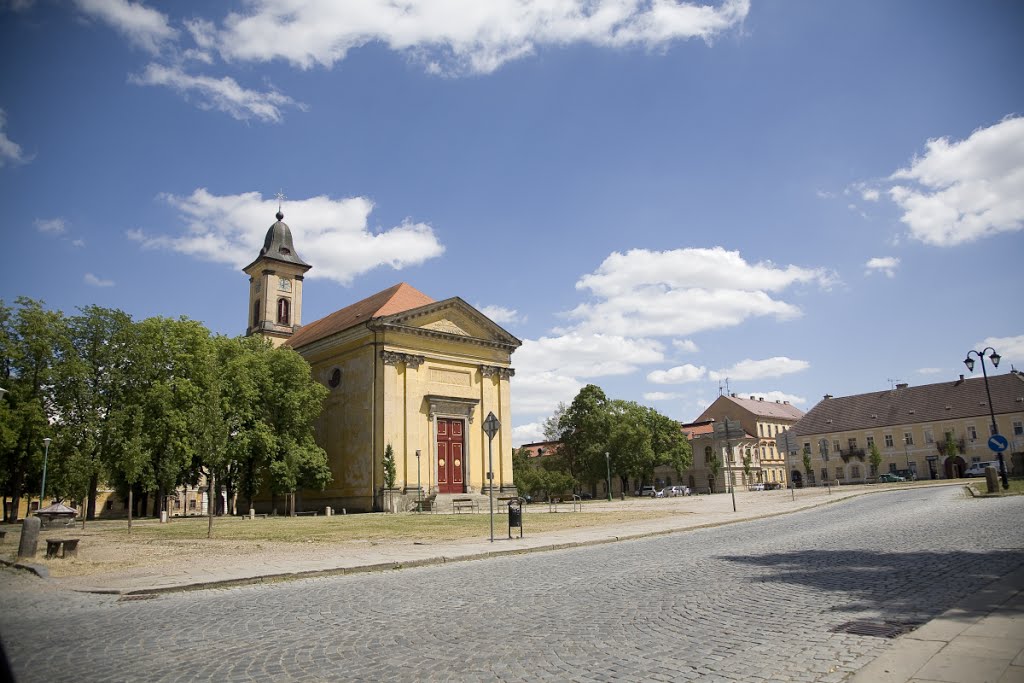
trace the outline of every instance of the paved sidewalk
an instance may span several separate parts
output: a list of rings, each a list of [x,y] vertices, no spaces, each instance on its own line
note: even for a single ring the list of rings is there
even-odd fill
[[[937,618],[899,639],[881,656],[848,679],[852,683],[1024,683],[1024,567],[983,588]]]

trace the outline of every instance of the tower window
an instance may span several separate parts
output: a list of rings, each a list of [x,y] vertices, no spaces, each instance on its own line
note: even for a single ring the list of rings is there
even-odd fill
[[[253,328],[258,327],[260,320],[260,305],[261,303],[259,299],[257,299],[254,304],[253,311],[253,320],[252,324]]]
[[[288,299],[284,298],[280,298],[278,301],[277,312],[277,323],[283,325],[290,325],[290,303]]]

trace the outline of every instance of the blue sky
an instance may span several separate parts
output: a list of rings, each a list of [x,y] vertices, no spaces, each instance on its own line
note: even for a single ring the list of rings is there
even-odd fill
[[[70,313],[87,303],[120,308],[136,317],[185,315],[229,336],[243,332],[248,309],[244,266],[257,254],[281,192],[300,256],[312,264],[304,292],[305,323],[403,280],[436,299],[460,295],[525,342],[513,357],[513,425],[516,442],[538,439],[540,422],[587,383],[599,384],[611,397],[640,401],[684,422],[696,418],[725,382],[738,394],[788,400],[807,411],[826,393],[841,395],[956,378],[967,350],[993,343],[1009,364],[1024,367],[1021,258],[1024,253],[1024,8],[1014,2],[733,1],[704,5],[662,0],[493,0],[485,2],[365,0],[358,2],[259,0],[226,3],[4,0],[0,7],[0,185],[7,252],[0,297],[31,296]]]

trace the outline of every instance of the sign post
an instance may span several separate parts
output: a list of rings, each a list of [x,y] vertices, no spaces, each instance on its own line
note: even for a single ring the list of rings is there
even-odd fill
[[[494,543],[494,498],[493,447],[492,449],[493,438],[500,428],[500,423],[493,413],[489,412],[483,423],[483,428],[488,437],[488,469],[487,477],[489,484],[490,531],[490,541]]]
[[[726,442],[726,448],[727,470],[728,474],[727,483],[732,496],[733,511],[736,512],[735,491],[735,483],[732,465],[733,461],[731,449],[731,443],[730,439],[734,435],[742,437],[744,433],[740,422],[729,420],[727,416],[724,421],[720,423],[715,423],[713,428],[715,436],[719,438],[725,438]]]

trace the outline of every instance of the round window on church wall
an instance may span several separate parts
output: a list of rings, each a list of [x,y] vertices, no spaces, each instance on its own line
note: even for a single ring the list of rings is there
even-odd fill
[[[336,388],[340,385],[341,373],[339,368],[335,368],[332,373],[328,382],[329,386],[332,388]]]

